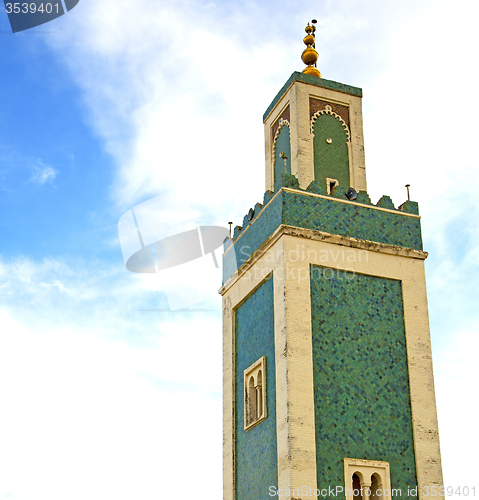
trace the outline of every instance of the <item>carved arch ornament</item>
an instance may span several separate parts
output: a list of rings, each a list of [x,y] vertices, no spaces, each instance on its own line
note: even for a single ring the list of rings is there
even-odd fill
[[[330,115],[334,117],[339,120],[342,126],[346,133],[347,137],[347,143],[350,143],[350,132],[348,127],[346,123],[343,118],[332,110],[331,106],[327,105],[324,109],[316,112],[314,114],[311,118],[311,133],[314,137],[314,125],[317,118],[321,115],[326,115],[324,114]]]
[[[273,140],[272,159],[272,164],[273,174],[274,176],[274,171],[276,156],[276,146],[279,135],[281,130],[283,126],[287,126],[290,130],[290,125],[289,121],[282,118],[280,118],[279,123],[279,125],[277,129]]]

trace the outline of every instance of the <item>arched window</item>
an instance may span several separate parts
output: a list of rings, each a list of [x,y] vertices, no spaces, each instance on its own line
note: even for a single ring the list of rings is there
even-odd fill
[[[264,356],[244,371],[244,429],[247,430],[260,422],[266,418],[266,381],[265,358]]]
[[[394,500],[391,496],[390,469],[389,462],[359,459],[344,458],[345,495],[347,500]]]
[[[257,399],[256,410],[257,408],[256,414],[256,418],[260,418],[262,416],[263,412],[262,390],[262,374],[261,370],[258,371],[257,380],[256,393]]]
[[[371,500],[382,500],[383,498],[382,489],[383,491],[381,476],[377,473],[376,473],[371,476]]]
[[[252,421],[256,420],[257,416],[257,393],[255,385],[253,376],[251,376],[249,380],[247,395],[248,408],[248,412],[249,420]]]
[[[353,490],[352,494],[353,500],[362,500],[363,496],[362,498],[361,485],[360,480],[357,474],[353,474],[352,479],[352,486]]]

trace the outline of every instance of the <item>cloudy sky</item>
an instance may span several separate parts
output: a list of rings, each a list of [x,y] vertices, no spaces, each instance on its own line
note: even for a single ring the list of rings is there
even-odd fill
[[[362,87],[368,190],[373,202],[388,193],[397,205],[405,200],[405,184],[410,182],[412,199],[419,202],[423,225],[431,330],[445,485],[479,487],[475,465],[478,332],[479,229],[477,143],[477,5],[471,0],[387,0],[323,0],[305,7],[293,1],[83,0],[70,13],[42,26],[13,35],[2,7],[0,22],[0,498],[20,500],[150,500],[170,497],[221,498],[221,301],[215,293],[220,284],[215,273],[203,283],[204,301],[191,308],[169,311],[168,290],[157,278],[126,271],[118,234],[118,220],[132,208],[157,196],[173,196],[175,209],[162,215],[162,229],[173,232],[177,215],[209,224],[240,223],[249,208],[262,199],[264,186],[263,112],[293,71],[304,68],[300,59],[305,22],[317,17],[318,65],[324,78]]]

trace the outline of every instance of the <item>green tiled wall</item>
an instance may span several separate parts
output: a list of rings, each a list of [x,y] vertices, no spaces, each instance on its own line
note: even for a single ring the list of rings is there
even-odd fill
[[[225,242],[225,254],[223,258],[223,283],[227,280],[266,240],[281,224],[310,229],[382,243],[390,244],[413,249],[422,250],[420,219],[406,216],[399,210],[389,212],[356,204],[338,202],[338,197],[330,196],[323,198],[305,195],[307,191],[291,192],[280,190],[268,205],[256,212],[251,222],[240,231],[235,231],[234,242]],[[283,186],[287,185],[296,189],[297,180],[293,175],[282,175]],[[417,211],[417,205],[409,201],[408,211]],[[314,181],[311,185],[311,191],[321,189]],[[265,196],[265,205],[269,200],[268,192]],[[368,194],[362,193],[361,202]],[[343,192],[340,188],[337,193]]]
[[[420,219],[405,216],[399,212],[395,213],[381,211],[357,205],[337,202],[333,196],[327,199],[305,196],[300,193],[285,192],[283,196],[283,223],[293,226],[319,230],[338,235],[355,237],[355,238],[422,250],[422,242],[420,226]]]
[[[319,182],[323,190],[327,193],[326,184],[326,177],[338,180],[340,186],[347,188],[350,186],[349,165],[349,159],[347,141],[347,134],[340,121],[335,116],[324,114],[317,117],[314,123],[314,138],[313,142],[314,158],[314,174],[315,180]],[[331,143],[327,143],[327,139],[332,139]]]
[[[318,489],[344,484],[343,461],[345,457],[390,462],[391,488],[401,488],[403,492],[417,484],[413,441],[401,283],[395,280],[350,273],[316,266],[311,266],[311,291],[315,417]],[[402,498],[415,499],[404,494]]]
[[[273,277],[264,282],[235,312],[235,428],[236,500],[266,500],[270,486],[277,487],[277,457],[275,367]],[[244,402],[243,371],[263,356],[266,356],[266,392],[267,418],[247,431],[244,430]]]
[[[284,159],[280,157],[281,152],[284,152],[287,158],[286,163],[286,173],[291,174],[291,154],[290,135],[290,131],[288,126],[285,125],[281,127],[276,143],[275,152],[274,174],[275,186],[275,190],[280,188],[281,184],[282,174],[285,173],[284,163]]]

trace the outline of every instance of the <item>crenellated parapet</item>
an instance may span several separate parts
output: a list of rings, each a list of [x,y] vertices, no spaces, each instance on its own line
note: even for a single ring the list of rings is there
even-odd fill
[[[356,199],[351,201],[347,196],[345,187],[339,186],[330,194],[325,193],[319,182],[313,180],[307,189],[301,189],[297,178],[290,174],[282,174],[281,187],[276,192],[266,191],[262,204],[257,203],[244,218],[241,226],[235,226],[233,238],[224,240],[223,271],[223,283],[262,246],[280,226],[305,229],[323,234],[339,235],[346,238],[406,249],[422,251],[423,247],[422,242],[418,204],[410,200],[396,208],[389,196],[382,196],[376,204],[372,203],[368,194],[364,191],[360,191]]]

